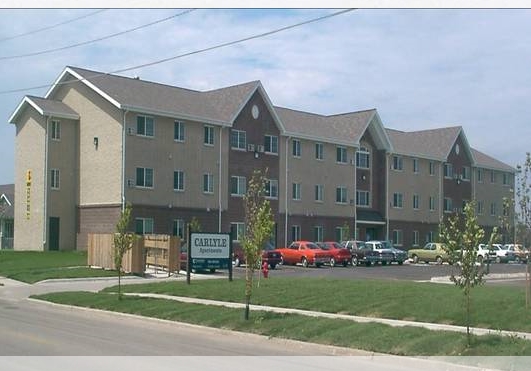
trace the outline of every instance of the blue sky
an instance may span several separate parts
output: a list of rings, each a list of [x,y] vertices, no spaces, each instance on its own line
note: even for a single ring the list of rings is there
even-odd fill
[[[458,125],[463,126],[471,146],[512,166],[524,162],[531,134],[531,10],[477,9],[362,9],[267,37],[129,72],[123,74],[201,91],[259,79],[275,105],[324,114],[331,114],[376,108],[386,127],[407,131]],[[278,10],[202,9],[147,28],[93,44],[32,57],[8,59],[2,58],[65,46],[102,37],[163,18],[181,11],[168,9],[110,9],[92,16],[39,33],[0,42],[0,92],[52,83],[67,65],[93,69],[105,72],[142,64],[253,35],[333,12],[329,9]],[[0,39],[59,23],[95,11],[88,9],[0,9]],[[13,182],[15,128],[7,121],[25,94],[43,96],[47,88],[0,95],[0,184]]]

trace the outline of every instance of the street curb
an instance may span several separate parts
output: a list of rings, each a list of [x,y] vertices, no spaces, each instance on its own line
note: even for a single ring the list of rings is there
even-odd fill
[[[488,274],[484,276],[485,280],[508,279],[513,279],[524,278],[526,277],[526,273],[497,273],[495,274]],[[450,280],[450,276],[440,276],[436,277],[432,277],[429,282],[442,283],[452,283]]]

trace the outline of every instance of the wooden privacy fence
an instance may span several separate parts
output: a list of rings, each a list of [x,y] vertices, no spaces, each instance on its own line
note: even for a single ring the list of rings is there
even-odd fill
[[[122,265],[123,271],[128,273],[143,274],[145,271],[146,265],[150,265],[167,270],[169,274],[180,269],[180,241],[179,237],[164,235],[145,235],[138,238],[132,248],[125,253]],[[107,269],[115,269],[114,261],[113,234],[88,234],[88,265],[101,267]]]

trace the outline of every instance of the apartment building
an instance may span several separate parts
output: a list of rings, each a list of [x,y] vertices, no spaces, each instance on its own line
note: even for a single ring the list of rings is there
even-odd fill
[[[275,219],[274,241],[280,246],[297,239],[340,240],[346,228],[359,239],[392,238],[399,245],[407,247],[432,239],[441,216],[477,196],[487,205],[500,204],[514,183],[514,169],[470,148],[462,127],[408,133],[385,129],[376,109],[328,116],[274,106],[259,81],[203,92],[67,66],[44,97],[25,96],[8,121],[16,125],[15,196],[19,201],[15,209],[15,249],[59,250],[86,247],[88,233],[111,233],[124,203],[133,205],[133,229],[138,233],[164,233],[184,236],[187,225],[195,216],[205,231],[237,231],[237,240],[244,227],[243,199],[248,181],[255,169],[266,171],[267,182],[266,191]],[[488,171],[496,173],[501,186],[483,181]],[[494,215],[484,215],[483,223],[495,226]]]

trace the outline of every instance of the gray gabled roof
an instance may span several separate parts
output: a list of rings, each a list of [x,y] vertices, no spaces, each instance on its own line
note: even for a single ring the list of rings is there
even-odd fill
[[[64,103],[60,101],[49,99],[33,96],[26,96],[21,102],[9,119],[9,123],[15,123],[18,116],[23,110],[25,106],[30,105],[42,115],[47,116],[58,118],[74,119],[75,120],[79,119],[79,115],[71,108]]]
[[[515,173],[516,169],[500,161],[495,159],[480,151],[476,149],[472,148],[472,152],[475,159],[476,165],[478,167],[493,170],[497,170]]]
[[[182,117],[229,125],[241,106],[260,85],[259,81],[255,81],[205,92],[188,89],[132,78],[98,72],[75,67],[67,67],[65,71],[78,78],[119,108],[134,111],[178,117]],[[53,87],[46,95],[51,96],[54,89]]]
[[[5,202],[4,197],[6,200],[8,205],[5,209],[3,215],[0,215],[0,218],[14,218],[14,202],[15,204],[14,195],[14,184],[8,184],[6,185],[0,185],[0,203],[1,203]]]
[[[377,114],[375,109],[343,114],[327,116],[311,113],[280,107],[274,107],[277,113],[284,126],[286,131],[285,135],[289,135],[302,138],[326,141],[340,144],[353,145],[357,145],[363,135],[366,131],[372,119]]]
[[[409,132],[405,132],[392,129],[386,129],[388,135],[393,145],[396,154],[415,156],[442,161],[446,160],[451,149],[463,129],[459,126]]]

